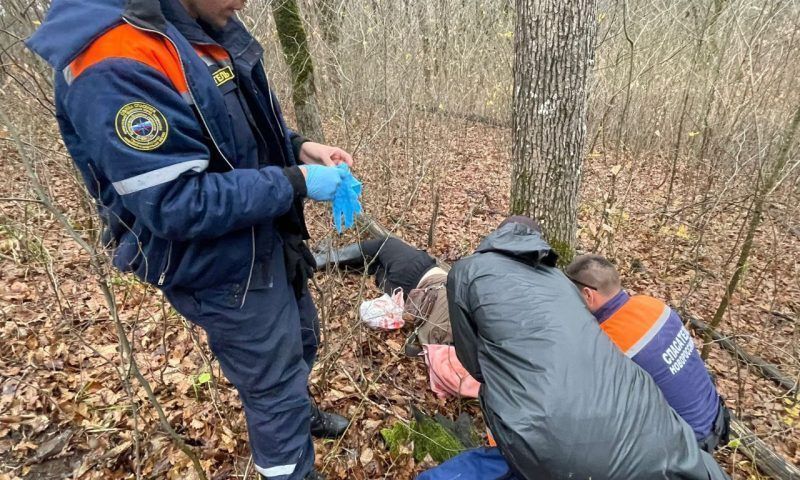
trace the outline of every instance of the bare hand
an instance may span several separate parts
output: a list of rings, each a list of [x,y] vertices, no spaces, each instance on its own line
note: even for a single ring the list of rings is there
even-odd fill
[[[345,151],[339,148],[312,142],[306,142],[301,145],[299,161],[302,163],[311,165],[315,164],[329,166],[334,166],[344,162],[351,167],[353,166],[352,156]]]

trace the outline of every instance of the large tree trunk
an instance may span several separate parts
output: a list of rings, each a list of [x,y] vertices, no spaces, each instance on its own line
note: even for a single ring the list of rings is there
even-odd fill
[[[316,142],[324,142],[324,136],[316,94],[312,59],[308,47],[307,38],[296,0],[273,0],[272,9],[278,36],[285,58],[291,72],[293,93],[293,101],[299,132]]]
[[[596,0],[516,0],[517,16],[515,31],[514,84],[512,125],[512,178],[511,213],[533,216],[542,222],[548,240],[565,262],[573,257],[576,241],[578,195],[581,176],[581,164],[586,134],[587,89],[593,61],[596,32]]]

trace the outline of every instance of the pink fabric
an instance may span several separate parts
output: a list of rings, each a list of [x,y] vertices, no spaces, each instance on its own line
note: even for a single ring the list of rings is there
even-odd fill
[[[445,398],[449,396],[457,396],[477,398],[480,385],[465,369],[456,356],[454,347],[447,345],[429,344],[423,346],[425,360],[428,367],[431,390],[440,398]]]

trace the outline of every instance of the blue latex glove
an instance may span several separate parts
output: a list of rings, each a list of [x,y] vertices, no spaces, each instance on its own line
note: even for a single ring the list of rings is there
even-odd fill
[[[342,180],[334,195],[332,208],[333,212],[334,224],[338,232],[342,234],[342,217],[344,217],[344,228],[349,228],[353,226],[355,219],[362,211],[362,207],[359,200],[362,190],[362,185],[352,174],[347,164],[342,163],[334,167],[338,170],[343,173]]]
[[[317,201],[332,201],[336,192],[343,179],[344,172],[334,167],[318,165],[303,165],[298,168],[305,171],[305,178],[307,190],[307,197]]]

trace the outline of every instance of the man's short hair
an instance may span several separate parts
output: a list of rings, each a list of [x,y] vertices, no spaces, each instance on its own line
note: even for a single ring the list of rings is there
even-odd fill
[[[613,295],[621,289],[621,284],[620,277],[614,265],[604,257],[599,255],[588,254],[576,257],[565,269],[566,275],[576,284],[594,289],[604,295]]]

